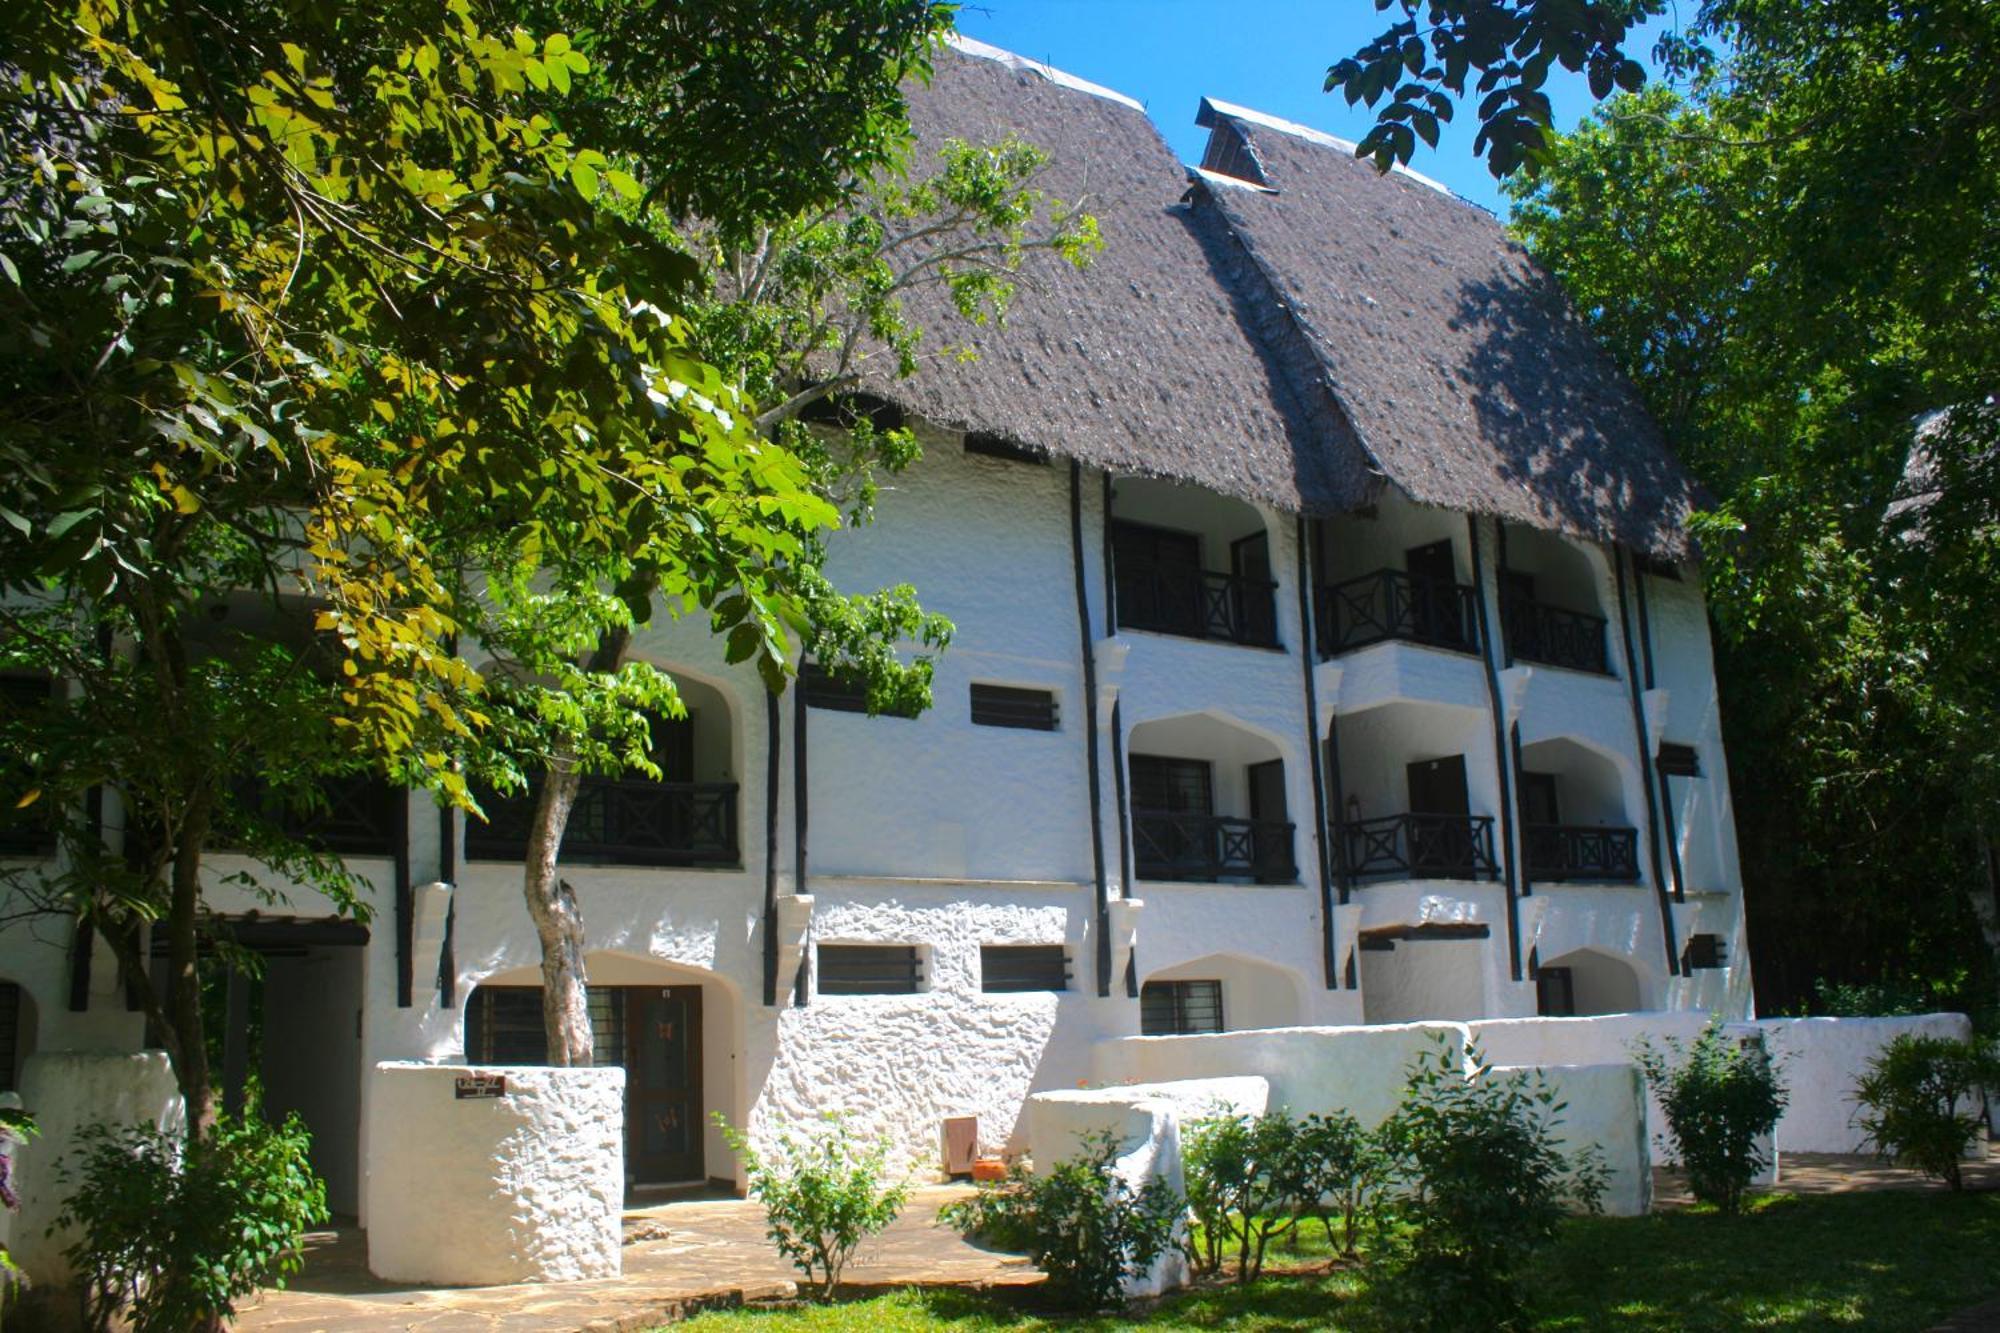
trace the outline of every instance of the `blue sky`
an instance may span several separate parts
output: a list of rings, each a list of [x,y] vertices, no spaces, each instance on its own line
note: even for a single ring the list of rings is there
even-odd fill
[[[1371,0],[965,0],[956,22],[962,33],[1125,93],[1144,104],[1164,136],[1183,161],[1198,161],[1206,135],[1193,124],[1200,97],[1210,95],[1350,139],[1361,138],[1373,121],[1366,109],[1348,107],[1342,95],[1321,92],[1327,67],[1383,29],[1401,11],[1378,12]],[[1497,186],[1471,148],[1475,130],[1471,107],[1463,105],[1435,151],[1421,146],[1412,167],[1499,214],[1506,210]],[[1569,128],[1592,106],[1582,77],[1564,74],[1549,85],[1559,127]],[[1637,56],[1650,66],[1650,30],[1632,43]]]

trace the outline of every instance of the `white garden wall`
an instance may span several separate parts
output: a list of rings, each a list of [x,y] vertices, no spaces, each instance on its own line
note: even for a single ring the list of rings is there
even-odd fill
[[[1524,1080],[1540,1076],[1564,1105],[1556,1135],[1557,1149],[1569,1157],[1595,1150],[1607,1171],[1601,1206],[1606,1215],[1639,1216],[1650,1211],[1652,1195],[1652,1156],[1644,1117],[1645,1089],[1640,1071],[1628,1062],[1494,1069],[1491,1077]]]
[[[369,1115],[371,1219],[368,1230],[370,1272],[385,1280],[445,1285],[470,1285],[608,1278],[620,1274],[625,1071],[615,1068],[508,1068],[475,1070],[469,1066],[387,1063],[376,1066]],[[504,1076],[504,1096],[461,1099],[459,1081],[475,1074]]]
[[[66,1281],[71,1269],[62,1252],[76,1238],[73,1229],[49,1234],[70,1193],[59,1177],[59,1164],[78,1144],[79,1131],[95,1123],[121,1127],[143,1124],[177,1135],[185,1131],[185,1108],[165,1052],[43,1051],[28,1058],[21,1077],[20,1102],[37,1119],[40,1135],[13,1150],[17,1173],[14,1183],[22,1205],[12,1221],[11,1256],[35,1285],[48,1286]]]
[[[1904,1017],[1768,1019],[1745,1025],[1731,1025],[1730,1032],[1755,1031],[1763,1036],[1790,1096],[1775,1133],[1779,1152],[1861,1153],[1870,1150],[1856,1121],[1858,1110],[1852,1092],[1867,1066],[1889,1042],[1904,1034],[1963,1040],[1971,1035],[1971,1021],[1963,1014],[1937,1014]]]
[[[1386,1118],[1400,1102],[1408,1068],[1414,1060],[1430,1058],[1441,1038],[1453,1056],[1462,1056],[1467,1029],[1461,1024],[1421,1023],[1377,1026],[1298,1028],[1188,1036],[1124,1038],[1100,1042],[1095,1049],[1097,1077],[1104,1083],[1152,1083],[1258,1074],[1270,1082],[1269,1104],[1300,1114],[1346,1110],[1370,1128]]]

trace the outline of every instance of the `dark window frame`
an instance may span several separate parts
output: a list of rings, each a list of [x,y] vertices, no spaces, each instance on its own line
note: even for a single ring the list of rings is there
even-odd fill
[[[1068,950],[1064,945],[1006,944],[981,945],[981,991],[986,994],[1061,992],[1070,991],[1072,978]]]
[[[1719,970],[1727,967],[1727,947],[1720,934],[1708,933],[1698,933],[1690,936],[1683,953],[1683,970],[1689,972],[1696,970]]]
[[[801,692],[806,706],[816,710],[852,713],[868,715],[866,685],[829,670],[814,662],[808,661],[801,664],[796,686]],[[877,717],[913,720],[918,716],[916,712],[886,710],[873,715]]]
[[[1059,701],[1054,690],[974,682],[969,687],[970,718],[973,725],[1054,732],[1060,727]]]

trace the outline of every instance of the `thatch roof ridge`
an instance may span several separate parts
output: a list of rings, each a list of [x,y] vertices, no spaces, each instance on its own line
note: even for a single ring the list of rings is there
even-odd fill
[[[938,425],[996,436],[1110,472],[1182,481],[1290,512],[1324,515],[1365,505],[1388,483],[1421,503],[1474,512],[1676,558],[1686,553],[1691,488],[1642,406],[1553,283],[1487,212],[1410,173],[1381,177],[1332,136],[1207,98],[1204,122],[1244,140],[1238,168],[1268,176],[1259,184],[1181,165],[1141,106],[1128,97],[983,44],[961,40],[939,54],[931,85],[910,89],[911,122],[926,150],[951,137],[986,143],[1016,133],[1052,155],[1043,188],[1097,216],[1107,247],[1083,274],[1045,253],[1031,256],[1004,324],[968,329],[938,291],[911,298],[911,318],[976,359],[936,363],[901,381],[879,360],[865,371],[865,388]]]
[[[919,290],[908,302],[910,317],[941,343],[969,348],[975,360],[936,360],[911,379],[895,379],[888,357],[864,371],[866,389],[937,425],[996,436],[1112,472],[1183,481],[1288,511],[1328,511],[1358,502],[1328,464],[1324,433],[1279,381],[1280,367],[1245,327],[1237,296],[1210,275],[1204,238],[1189,226],[1184,168],[1139,105],[1020,58],[989,58],[963,44],[939,53],[931,85],[909,90],[911,120],[925,152],[951,137],[987,143],[1015,133],[1052,156],[1040,188],[1095,215],[1107,245],[1088,270],[1079,273],[1049,253],[1030,254],[1004,324],[969,328],[936,289]]]
[[[1196,186],[1236,231],[1274,301],[1290,312],[1369,455],[1390,481],[1417,502],[1478,513],[1677,558],[1689,551],[1685,523],[1695,492],[1631,387],[1569,305],[1560,288],[1490,214],[1427,181],[1377,173],[1337,139],[1269,117],[1243,118],[1211,100],[1204,111],[1215,133],[1238,134],[1272,190],[1229,190],[1200,179]]]

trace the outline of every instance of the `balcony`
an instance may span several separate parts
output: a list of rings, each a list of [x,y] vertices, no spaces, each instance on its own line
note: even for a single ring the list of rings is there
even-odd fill
[[[1278,647],[1275,608],[1276,583],[1180,565],[1141,562],[1127,558],[1116,561],[1115,578],[1116,611],[1119,627],[1263,647]]]
[[[563,840],[561,859],[566,862],[645,866],[732,866],[738,864],[737,784],[586,778],[581,785]],[[471,823],[466,832],[466,854],[473,859],[522,860],[536,803],[533,791],[521,797],[487,799],[488,824]]]
[[[1604,617],[1548,605],[1524,597],[1512,596],[1502,598],[1501,611],[1508,655],[1514,659],[1598,674],[1609,674],[1605,634],[1607,622]]]
[[[1229,879],[1250,879],[1260,883],[1288,883],[1298,878],[1292,852],[1294,824],[1287,822],[1141,809],[1131,813],[1135,871],[1141,879],[1204,882],[1218,882]]]
[[[1491,879],[1497,877],[1498,867],[1494,851],[1493,817],[1487,816],[1405,813],[1339,823],[1334,828],[1333,846],[1338,865],[1352,880],[1377,879]]]
[[[1404,641],[1461,652],[1479,651],[1478,612],[1473,588],[1392,568],[1386,568],[1318,590],[1316,613],[1320,656],[1330,657],[1385,641]]]
[[[1631,883],[1639,881],[1637,831],[1633,828],[1573,825],[1528,825],[1522,828],[1527,875],[1533,882],[1597,881]]]

